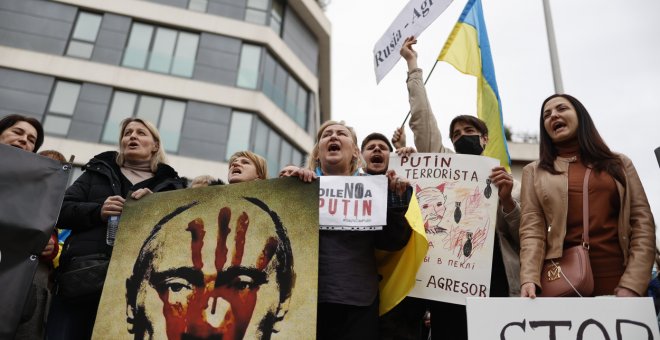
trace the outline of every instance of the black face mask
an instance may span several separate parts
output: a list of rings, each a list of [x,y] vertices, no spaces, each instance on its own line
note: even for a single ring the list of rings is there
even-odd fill
[[[454,142],[455,151],[460,154],[481,155],[484,150],[480,143],[480,135],[464,135]]]

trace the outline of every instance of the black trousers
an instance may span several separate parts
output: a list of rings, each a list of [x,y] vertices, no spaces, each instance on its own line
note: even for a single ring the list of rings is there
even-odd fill
[[[379,300],[377,296],[370,306],[359,306],[331,303],[319,303],[317,317],[317,340],[378,340],[378,320]]]
[[[423,318],[429,301],[424,299],[420,299],[412,297],[405,297],[400,303],[391,310],[380,317],[379,326],[380,340],[414,340],[425,339],[423,335],[426,328],[423,324]]]

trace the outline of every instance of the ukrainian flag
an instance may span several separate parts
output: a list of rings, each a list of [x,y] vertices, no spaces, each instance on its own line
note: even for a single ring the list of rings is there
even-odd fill
[[[405,298],[415,285],[417,272],[423,261],[428,251],[428,242],[423,224],[423,218],[415,194],[413,193],[405,217],[412,229],[412,234],[406,246],[402,250],[391,252],[376,250],[376,257],[378,268],[378,272],[382,277],[379,286],[380,301],[379,306],[379,315],[383,315],[389,311]]]
[[[477,105],[478,117],[486,123],[489,131],[489,140],[483,154],[500,160],[501,165],[505,167],[510,173],[510,158],[504,131],[501,103],[498,91],[490,47],[481,4],[481,0],[469,0],[443,48],[438,58],[439,61],[445,61],[451,64],[459,71],[465,74],[476,76],[478,92]]]

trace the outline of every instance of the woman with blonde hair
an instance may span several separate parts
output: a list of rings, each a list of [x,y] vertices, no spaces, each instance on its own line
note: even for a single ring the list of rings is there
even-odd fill
[[[317,328],[317,339],[378,339],[378,312],[379,308],[378,285],[379,281],[374,253],[375,248],[392,251],[404,248],[411,234],[411,229],[404,217],[408,204],[396,205],[388,198],[387,225],[380,231],[345,231],[321,230],[319,244],[319,274]],[[307,169],[299,169],[290,175],[310,183],[319,176],[357,176],[361,160],[355,132],[343,122],[327,121],[318,130],[316,143],[310,155]],[[399,194],[407,193],[407,182],[397,178],[393,171],[389,171],[388,176],[390,190]]]
[[[231,184],[261,179],[268,179],[268,169],[266,160],[262,157],[250,151],[239,151],[232,155],[229,160],[229,166],[228,183]]]
[[[106,238],[108,219],[112,216],[120,216],[128,192],[133,191],[132,198],[138,199],[149,193],[173,190],[185,187],[185,181],[179,177],[176,171],[165,163],[165,155],[158,131],[150,122],[139,118],[127,118],[121,122],[119,141],[119,152],[109,151],[96,155],[83,168],[84,172],[66,191],[57,226],[71,230],[71,234],[66,240],[64,250],[61,255],[57,282],[58,288],[50,315],[48,329],[48,337],[55,339],[87,339],[91,336],[106,271],[101,270],[92,282],[82,282],[74,280],[65,280],[67,273],[89,271],[84,259],[110,258],[113,247]]]

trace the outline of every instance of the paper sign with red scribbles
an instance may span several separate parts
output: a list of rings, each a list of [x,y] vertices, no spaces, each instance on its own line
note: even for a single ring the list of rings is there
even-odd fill
[[[391,156],[389,165],[389,169],[395,170],[398,175],[411,181],[420,207],[429,244],[429,249],[425,259],[417,274],[415,286],[409,295],[416,297],[458,304],[465,304],[465,297],[485,297],[489,295],[494,237],[498,203],[498,190],[489,180],[491,169],[497,165],[498,161],[490,157],[454,154],[416,153],[407,157]]]

